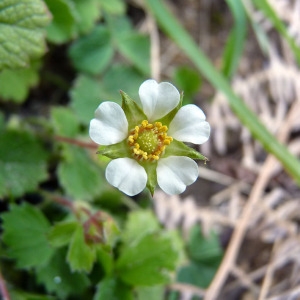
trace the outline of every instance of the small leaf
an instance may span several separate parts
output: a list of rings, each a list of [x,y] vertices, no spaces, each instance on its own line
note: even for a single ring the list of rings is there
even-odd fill
[[[15,196],[21,196],[24,192],[28,192],[33,190],[37,187],[38,183],[46,179],[47,177],[46,153],[37,139],[30,134],[25,132],[9,131],[0,131],[0,139],[1,143],[0,152],[0,196],[6,196],[10,195]]]
[[[152,211],[146,210],[139,210],[130,213],[124,229],[122,239],[124,243],[128,246],[132,246],[132,247],[148,234],[158,231],[161,228],[157,220]]]
[[[89,287],[90,283],[89,279],[86,275],[82,273],[72,272],[67,264],[65,259],[66,255],[65,250],[60,250],[55,252],[55,253],[48,264],[38,269],[36,273],[37,279],[39,283],[44,285],[48,293],[55,293],[59,299],[64,299],[73,295],[79,297],[83,299],[80,295]]]
[[[223,251],[220,245],[219,238],[215,233],[211,233],[208,237],[203,236],[201,231],[200,226],[196,225],[191,230],[187,247],[188,247],[188,253],[192,259],[202,263],[207,264],[219,262],[223,255]]]
[[[88,245],[85,240],[84,235],[83,227],[79,224],[76,229],[74,233],[69,247],[67,256],[67,260],[70,265],[72,271],[81,271],[90,272],[96,259],[96,249],[92,245]]]
[[[65,107],[52,107],[51,110],[51,117],[54,127],[55,132],[56,134],[68,137],[74,137],[78,134],[79,130],[79,124],[77,119],[73,112],[69,109]]]
[[[113,270],[114,264],[113,258],[112,251],[107,251],[109,250],[105,249],[105,246],[104,246],[97,248],[97,256],[99,263],[100,263],[104,270],[106,275],[111,275]]]
[[[37,84],[39,80],[38,69],[40,65],[36,63],[27,68],[21,69],[9,69],[3,70],[0,74],[0,98],[4,100],[11,100],[17,103],[22,103],[27,97],[29,93],[29,89]]]
[[[189,157],[193,159],[198,159],[206,161],[208,161],[208,158],[207,158],[203,155],[197,151],[181,142],[174,139],[173,140],[170,145],[167,146],[165,152],[164,157],[171,156],[171,155],[178,156],[185,156]]]
[[[45,0],[46,3],[53,17],[52,21],[47,28],[47,36],[48,40],[54,43],[59,44],[64,43],[75,37],[76,12],[73,3],[69,0]]]
[[[103,0],[97,0],[100,2],[101,6],[106,13],[110,15],[113,14],[118,15],[123,14],[125,13],[125,9],[126,7],[124,1],[120,0],[109,0],[111,1]]]
[[[60,164],[58,168],[58,175],[61,184],[67,193],[67,194],[71,196],[76,200],[91,200],[94,196],[99,195],[102,190],[102,186],[103,181],[101,169],[98,167],[94,161],[92,161],[85,150],[80,148],[67,145],[66,144],[63,151],[64,159]]]
[[[0,39],[0,70],[7,68],[19,68],[28,66],[31,58],[36,58],[45,53],[44,30],[50,20],[50,16],[47,12],[47,9],[43,1],[39,0],[26,1],[14,0],[2,0],[0,3],[0,30],[1,34]]]
[[[48,239],[51,246],[56,247],[61,247],[69,244],[70,241],[77,227],[78,223],[76,222],[62,222],[53,226],[48,235]]]
[[[113,54],[113,49],[110,40],[110,35],[108,29],[102,25],[98,25],[100,26],[95,27],[92,32],[88,35],[81,38],[75,41],[72,45],[69,50],[69,55],[74,66],[77,70],[95,75],[100,74],[109,64],[112,58]]]
[[[93,28],[96,21],[100,19],[101,13],[100,4],[98,0],[72,0],[73,3],[75,7],[77,15],[77,19],[76,26],[79,33],[87,33]]]
[[[133,129],[144,120],[147,120],[147,118],[143,111],[136,103],[136,102],[131,99],[125,92],[121,91],[120,91],[122,98],[122,110],[123,108],[125,114],[128,121],[128,126],[129,130]]]
[[[154,195],[155,189],[157,185],[157,171],[156,173],[157,166],[157,162],[150,162],[152,163],[147,163],[143,164],[144,169],[145,168],[148,178],[147,177],[147,182],[146,186],[149,190],[152,196]]]
[[[167,270],[172,271],[175,267],[178,255],[173,247],[171,239],[167,236],[156,234],[150,234],[141,239],[138,243],[133,246],[126,245],[122,250],[116,264],[117,270],[122,280],[128,284],[138,286],[143,285],[148,286],[161,284],[169,282],[169,275]]]
[[[134,300],[131,290],[131,287],[127,286],[126,285],[115,278],[106,278],[100,282],[97,287],[97,291],[93,299],[94,300]]]
[[[96,109],[105,98],[100,96],[104,94],[102,85],[100,84],[99,80],[96,79],[87,75],[80,75],[76,78],[75,83],[70,92],[71,100],[71,106],[74,110],[80,121],[87,125],[94,116],[94,113]]]
[[[137,300],[164,300],[165,298],[165,287],[161,285],[155,285],[157,286],[145,287],[138,287],[135,289],[137,296]]]
[[[48,221],[41,212],[40,210],[26,203],[25,203],[20,206],[15,205],[11,205],[10,211],[2,214],[4,234],[3,235],[3,241],[9,248],[8,254],[11,258],[16,259],[17,268],[27,268],[40,266],[47,263],[53,253],[53,249],[49,247],[49,245],[46,236],[50,228],[50,225]]]

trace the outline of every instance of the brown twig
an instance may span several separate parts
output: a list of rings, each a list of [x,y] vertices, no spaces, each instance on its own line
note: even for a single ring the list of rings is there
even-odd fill
[[[95,150],[97,150],[99,146],[98,145],[94,143],[88,142],[79,141],[79,140],[67,137],[59,136],[55,135],[57,136],[54,136],[54,139],[58,141],[63,142],[70,144],[75,145],[79,147],[84,148]]]
[[[3,300],[9,300],[11,299],[7,288],[6,285],[6,283],[2,275],[1,270],[0,271],[0,293],[2,296]]]
[[[205,300],[213,300],[217,298],[223,285],[235,262],[249,223],[257,205],[263,194],[264,190],[273,174],[274,168],[276,165],[277,160],[269,154],[254,185],[247,203],[243,211],[239,221],[236,225],[229,245],[219,269],[218,270],[216,275],[208,289],[205,295]],[[298,110],[299,101],[295,101],[291,108],[286,120],[278,134],[278,140],[283,143],[287,140],[288,134]]]

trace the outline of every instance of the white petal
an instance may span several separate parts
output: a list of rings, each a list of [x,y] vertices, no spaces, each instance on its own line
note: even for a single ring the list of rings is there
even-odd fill
[[[176,87],[171,84],[167,82],[163,82],[158,84],[155,80],[148,80],[143,82],[139,89],[139,94],[143,109],[149,120],[153,121],[163,117],[164,116],[177,106],[180,100],[180,95]]]
[[[121,191],[130,196],[136,195],[142,191],[146,187],[147,179],[147,175],[145,169],[134,160],[129,158],[119,158],[111,161],[107,166],[105,175],[108,182],[112,185],[116,187]]]
[[[157,172],[157,176],[158,184],[163,191],[170,195],[179,194],[185,191],[187,185],[192,184],[197,179],[198,175],[198,167],[196,163],[191,159],[187,157],[181,156],[168,156],[170,157],[160,159],[158,162]]]
[[[95,118],[91,120],[89,130],[89,134],[92,140],[98,144],[103,145],[109,145],[114,144],[120,142],[125,139],[128,134],[128,123],[124,112],[121,107],[117,103],[111,102],[103,102],[98,107],[95,112]]]
[[[180,108],[174,118],[171,122],[169,126],[168,135],[180,141],[185,142],[190,142],[196,144],[201,144],[207,141],[210,135],[210,127],[209,123],[205,121],[205,116],[202,110],[198,106],[190,104]]]

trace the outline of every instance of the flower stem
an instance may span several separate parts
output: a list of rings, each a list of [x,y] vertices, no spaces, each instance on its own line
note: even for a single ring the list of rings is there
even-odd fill
[[[92,143],[80,141],[79,140],[67,137],[59,136],[55,135],[54,138],[57,141],[64,142],[70,144],[78,146],[82,148],[85,148],[97,150],[99,146],[94,143]]]
[[[275,137],[269,132],[256,116],[233,91],[229,83],[221,73],[215,68],[211,62],[197,45],[192,38],[177,20],[169,11],[162,1],[158,0],[145,0],[145,2],[162,28],[174,41],[192,61],[198,69],[209,81],[214,87],[225,95],[229,103],[231,108],[244,126],[246,126],[255,138],[262,144],[266,151],[274,155],[282,164],[286,170],[300,186],[300,163],[295,156],[291,154],[287,148],[277,141]]]

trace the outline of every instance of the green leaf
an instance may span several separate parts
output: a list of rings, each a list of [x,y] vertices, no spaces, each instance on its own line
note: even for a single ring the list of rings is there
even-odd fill
[[[73,3],[69,0],[44,0],[46,3],[53,17],[52,21],[47,28],[47,36],[48,40],[54,43],[59,44],[64,43],[75,37],[76,31],[75,32],[76,26],[75,28],[76,22],[76,12]]]
[[[71,100],[71,106],[78,117],[84,124],[89,124],[90,120],[94,117],[94,113],[96,109],[105,98],[100,96],[104,94],[102,86],[98,80],[90,76],[81,74],[76,78],[75,83],[70,92]]]
[[[87,33],[92,30],[93,27],[97,20],[99,20],[99,19],[101,15],[100,4],[98,0],[72,0],[73,3],[75,7],[77,15],[77,20],[76,24],[77,30],[81,33]]]
[[[203,236],[200,226],[196,225],[191,230],[189,238],[188,245],[187,243],[188,252],[191,258],[196,261],[205,264],[218,263],[222,257],[223,251],[220,245],[219,238],[215,233],[211,233],[208,237]]]
[[[67,256],[67,260],[70,265],[72,271],[81,271],[90,272],[96,259],[96,249],[92,245],[88,245],[85,240],[83,228],[79,223],[74,233],[69,247]]]
[[[125,92],[121,91],[122,101],[122,109],[123,109],[127,119],[128,123],[128,128],[129,130],[133,129],[144,120],[147,120],[147,116],[144,113],[140,106],[138,106],[136,102],[131,99]]]
[[[28,66],[30,59],[39,57],[44,54],[46,49],[44,39],[44,27],[50,22],[50,16],[47,12],[47,9],[43,1],[39,0],[26,1],[14,0],[2,0],[0,3],[0,58],[0,70],[7,68],[19,68]]]
[[[233,15],[235,21],[234,26],[230,33],[229,37],[227,41],[223,56],[223,62],[222,71],[225,76],[229,78],[232,78],[238,66],[239,61],[242,54],[246,38],[247,28],[247,23],[245,11],[243,5],[241,1],[230,0],[226,0],[227,3]]]
[[[164,297],[165,291],[165,287],[161,285],[156,285],[158,286],[144,287],[138,287],[135,289],[137,296],[137,300],[163,300],[166,298]]]
[[[62,222],[54,225],[51,229],[47,237],[52,247],[61,247],[69,244],[72,237],[78,225],[78,223],[74,221],[72,222]]]
[[[60,250],[55,252],[55,253],[48,264],[42,267],[38,268],[37,273],[36,271],[37,280],[39,283],[44,285],[48,293],[55,293],[59,299],[64,299],[72,295],[79,297],[83,299],[84,297],[79,296],[89,287],[90,283],[89,279],[86,275],[82,273],[72,272],[66,262],[65,256],[66,256],[65,250]]]
[[[112,45],[110,41],[110,34],[107,28],[102,25],[98,25],[100,26],[95,27],[92,32],[88,35],[81,38],[75,41],[72,45],[69,50],[69,55],[74,66],[77,70],[95,75],[100,74],[109,64],[113,56],[113,50]]]
[[[4,100],[11,100],[18,103],[22,103],[27,97],[29,93],[29,88],[36,86],[39,80],[39,73],[38,75],[39,64],[34,64],[29,67],[22,69],[11,69],[13,70],[8,69],[4,70],[0,73],[0,98]]]
[[[63,107],[52,107],[51,110],[51,117],[54,127],[55,133],[62,136],[70,137],[74,137],[78,134],[79,130],[79,125],[78,120],[74,114],[69,108]]]
[[[125,57],[132,62],[135,67],[146,76],[150,76],[150,42],[149,37],[134,32],[130,32],[129,34],[120,38],[116,40],[117,42],[117,47],[121,54]]]
[[[50,225],[48,221],[41,212],[40,210],[26,203],[19,206],[12,204],[10,207],[10,211],[2,214],[4,234],[3,235],[3,242],[9,247],[8,256],[16,260],[16,264],[18,268],[27,268],[40,266],[47,263],[53,253],[53,249],[49,247],[49,246],[46,236],[50,228]]]
[[[99,262],[103,268],[106,275],[111,275],[113,271],[114,263],[113,258],[112,251],[105,248],[105,246],[104,246],[97,248],[97,257]]]
[[[98,0],[100,3],[102,8],[106,13],[110,15],[112,14],[116,15],[120,15],[125,13],[125,9],[126,7],[124,1],[120,0],[109,0],[111,1],[103,0]]]
[[[152,211],[148,210],[137,210],[139,211],[134,211],[129,214],[122,237],[123,242],[128,246],[134,247],[140,240],[149,234],[153,233],[159,230],[160,226],[157,219],[154,215]]]
[[[25,192],[33,191],[39,183],[47,178],[46,152],[44,150],[37,139],[30,134],[25,132],[9,131],[0,131],[0,139],[1,143],[0,152],[0,196],[20,196]]]
[[[208,159],[203,155],[197,151],[183,143],[177,140],[173,139],[173,140],[170,145],[167,146],[163,157],[172,156],[172,155],[177,156],[185,156],[189,157],[193,159],[198,159],[206,161],[208,161]]]
[[[157,162],[151,162],[149,163],[145,162],[147,163],[142,163],[142,164],[146,171],[147,175],[147,182],[146,186],[149,190],[152,196],[154,195],[155,189],[157,185]]]
[[[65,190],[67,194],[71,196],[76,200],[91,200],[94,196],[99,195],[102,190],[102,185],[103,181],[101,169],[98,167],[94,161],[92,161],[85,150],[80,148],[67,145],[66,144],[63,151],[64,159],[60,164],[58,168],[58,175],[61,184]]]
[[[97,287],[97,291],[93,299],[94,300],[134,300],[133,296],[132,295],[131,288],[127,286],[126,285],[115,278],[106,278],[100,282]]]
[[[186,283],[197,286],[203,288],[204,288],[208,287],[214,276],[217,270],[217,266],[211,266],[198,263],[198,264],[192,262],[192,263],[179,269],[177,276],[177,281],[181,282],[182,283]]]
[[[191,98],[199,91],[201,83],[201,79],[198,73],[193,69],[189,67],[185,66],[180,66],[175,70],[174,75],[174,81],[179,90],[183,91],[183,103],[184,105],[193,102]]]
[[[169,282],[169,275],[167,270],[174,271],[174,270],[178,256],[177,252],[173,247],[172,241],[168,235],[150,234],[142,238],[138,243],[133,246],[127,245],[124,246],[116,263],[116,269],[122,280],[128,284],[136,286],[145,285],[145,286],[163,284]]]

